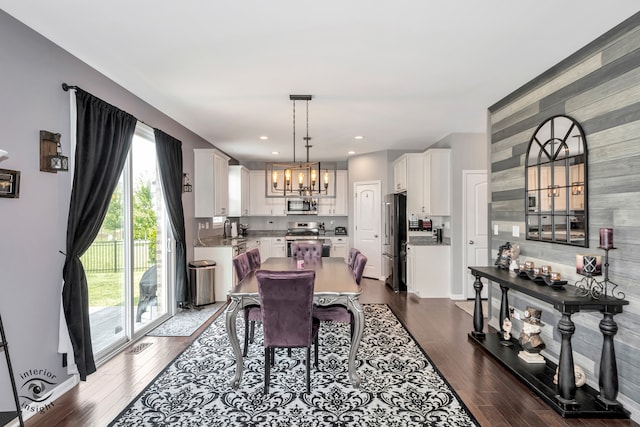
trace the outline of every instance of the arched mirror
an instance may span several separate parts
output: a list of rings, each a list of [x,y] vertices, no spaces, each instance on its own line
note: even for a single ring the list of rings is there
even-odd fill
[[[526,197],[525,201],[526,233],[527,240],[545,241],[578,246],[588,247],[587,168],[587,148],[584,132],[578,122],[566,115],[558,115],[544,121],[536,130],[529,143],[526,155],[525,178]]]

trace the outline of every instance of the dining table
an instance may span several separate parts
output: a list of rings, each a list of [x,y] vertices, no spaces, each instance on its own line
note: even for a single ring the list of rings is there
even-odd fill
[[[284,271],[315,270],[315,277],[313,303],[318,306],[343,305],[353,314],[353,331],[348,360],[348,374],[351,384],[356,388],[360,387],[361,380],[356,370],[356,357],[364,327],[364,315],[359,300],[361,289],[348,265],[342,257],[325,257],[304,261],[304,265],[300,267],[296,259],[289,257],[270,257],[261,264],[260,269],[274,271]],[[245,307],[250,306],[260,305],[257,280],[254,270],[230,291],[230,302],[225,311],[226,330],[236,359],[236,371],[231,383],[232,388],[237,389],[241,382],[243,371],[243,356],[238,338],[236,325],[237,313]]]

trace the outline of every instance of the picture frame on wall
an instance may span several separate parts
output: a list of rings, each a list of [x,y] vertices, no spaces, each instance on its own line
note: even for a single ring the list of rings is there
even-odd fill
[[[0,169],[0,197],[7,198],[19,198],[20,176],[20,172],[18,171],[6,169]]]

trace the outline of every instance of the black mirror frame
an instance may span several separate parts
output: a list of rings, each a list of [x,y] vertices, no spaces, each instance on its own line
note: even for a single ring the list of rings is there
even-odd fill
[[[589,247],[588,204],[588,154],[586,136],[580,124],[570,116],[564,115],[555,115],[543,121],[536,129],[527,146],[524,171],[525,177],[524,205],[525,215],[526,240],[563,244],[572,246]],[[542,238],[543,234],[539,230],[536,237],[532,236],[530,222],[530,217],[535,217],[540,228],[544,214],[540,211],[543,188],[536,188],[537,196],[532,197],[529,184],[529,166],[537,166],[539,172],[542,163],[539,157],[536,163],[530,163],[530,153],[533,143],[537,144],[542,152],[546,144],[554,139],[565,145],[567,140],[576,130],[579,134],[582,144],[583,154],[565,156],[566,165],[570,167],[569,160],[576,157],[583,156],[583,168],[584,172],[582,190],[584,198],[583,205],[584,229],[584,241],[579,243],[572,243],[570,236],[564,241],[555,239],[556,219],[555,209],[552,208],[549,215],[551,219],[552,238],[548,239]],[[568,129],[560,139],[554,135],[554,122],[559,119],[569,120]],[[566,207],[569,205],[573,183],[565,182],[565,197]],[[541,141],[538,134],[549,122],[550,135]],[[565,214],[565,228],[571,229],[569,218],[572,216],[568,210]],[[550,157],[549,166],[553,171],[555,154]],[[554,187],[559,187],[551,182],[550,191],[555,191]],[[530,212],[533,204],[534,212]]]

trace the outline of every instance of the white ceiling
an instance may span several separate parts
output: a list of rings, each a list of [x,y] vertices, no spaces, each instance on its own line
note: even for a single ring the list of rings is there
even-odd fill
[[[272,151],[280,151],[280,160],[292,160],[292,105],[288,94],[313,94],[309,114],[312,160],[346,160],[349,149],[359,154],[386,149],[423,149],[452,132],[485,132],[486,108],[640,10],[638,0],[459,0],[455,1],[403,0],[331,0],[317,1],[293,0],[251,1],[159,0],[0,0],[1,8],[224,151],[243,161],[273,159]],[[303,160],[304,103],[297,102],[297,160]],[[266,142],[258,138],[263,135],[270,137]]]

